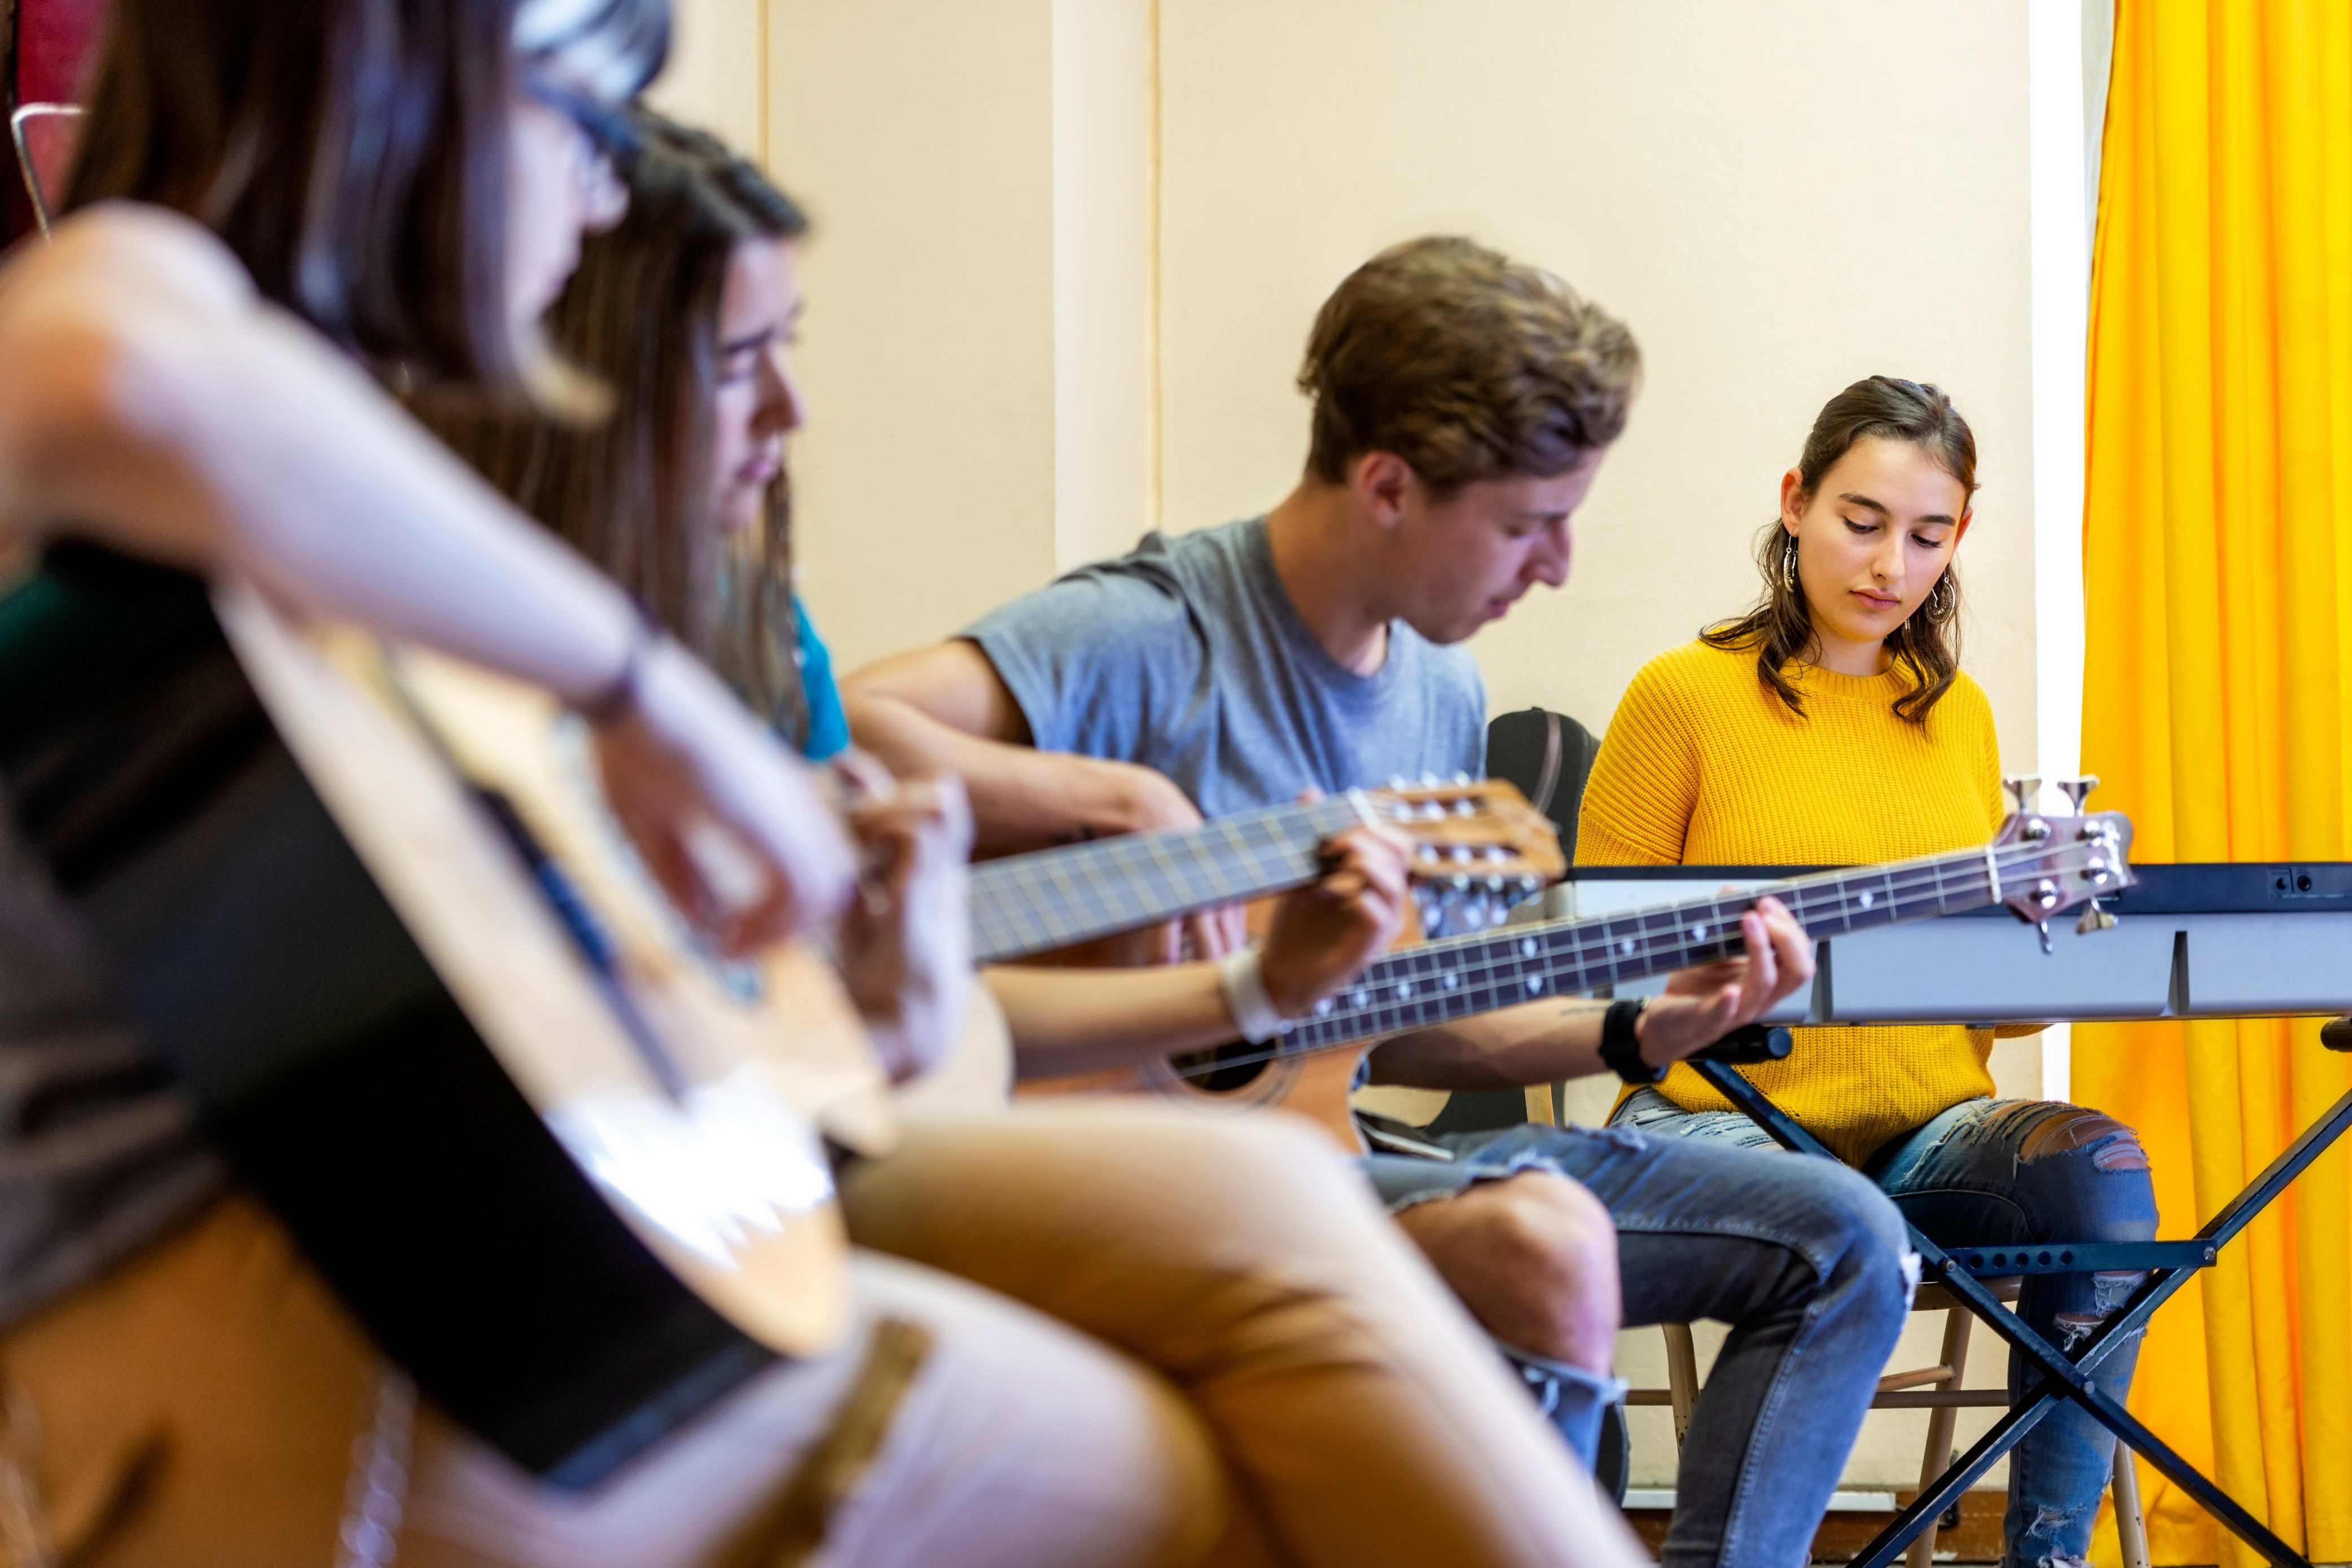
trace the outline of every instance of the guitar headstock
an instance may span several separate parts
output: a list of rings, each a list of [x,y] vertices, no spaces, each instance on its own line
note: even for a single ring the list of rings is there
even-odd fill
[[[1416,908],[1425,937],[1475,931],[1500,925],[1511,909],[1564,874],[1567,866],[1555,827],[1507,780],[1457,778],[1448,783],[1428,779],[1416,787],[1400,783],[1361,795],[1368,815],[1406,837],[1414,845],[1409,866]]]
[[[2074,806],[2073,813],[2045,813],[2031,808],[2038,779],[2008,780],[2018,807],[2005,821],[1990,845],[2005,904],[2023,921],[2044,926],[2051,916],[2079,904],[2087,905],[2075,928],[2081,934],[2113,926],[2116,919],[2097,902],[2134,883],[2128,858],[2133,831],[2129,820],[2121,812],[2084,813],[2082,801],[2099,782],[2095,775],[2057,784]]]

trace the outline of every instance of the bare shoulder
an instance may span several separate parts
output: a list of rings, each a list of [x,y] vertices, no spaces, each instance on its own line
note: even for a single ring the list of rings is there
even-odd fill
[[[256,292],[236,256],[215,235],[191,219],[163,208],[141,204],[108,203],[75,214],[59,225],[50,244],[27,244],[0,272],[0,323],[38,325],[62,315],[103,314],[115,319],[166,308],[223,315],[250,307]]]

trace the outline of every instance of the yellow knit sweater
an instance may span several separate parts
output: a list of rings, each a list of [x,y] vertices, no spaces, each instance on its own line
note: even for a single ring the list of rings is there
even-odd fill
[[[1853,864],[1947,852],[1987,842],[2002,818],[1998,744],[1985,693],[1963,673],[1931,711],[1924,731],[1895,716],[1890,706],[1909,685],[1900,671],[1864,679],[1794,664],[1784,672],[1804,698],[1800,718],[1759,684],[1752,652],[1727,652],[1696,642],[1655,657],[1638,673],[1608,727],[1583,800],[1576,849],[1579,864]],[[1990,1034],[1952,1026],[1800,1030],[1790,1059],[1743,1070],[1749,1080],[1845,1160],[1859,1166],[1887,1142],[1962,1100],[1990,1093]],[[1677,1064],[1660,1088],[1675,1103],[1692,1111],[1731,1108],[1688,1067]]]

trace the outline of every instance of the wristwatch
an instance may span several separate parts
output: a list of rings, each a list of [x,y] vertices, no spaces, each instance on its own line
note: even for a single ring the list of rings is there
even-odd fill
[[[1655,1085],[1667,1075],[1667,1066],[1653,1067],[1643,1059],[1636,1025],[1648,1003],[1645,998],[1613,1000],[1603,1015],[1599,1052],[1602,1062],[1628,1084],[1639,1086]]]

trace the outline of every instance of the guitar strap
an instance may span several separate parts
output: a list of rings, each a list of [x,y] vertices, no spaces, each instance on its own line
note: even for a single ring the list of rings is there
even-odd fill
[[[713,1568],[802,1568],[822,1550],[832,1518],[855,1492],[887,1438],[899,1405],[929,1355],[935,1341],[930,1330],[908,1320],[884,1317],[876,1326],[856,1378],[836,1409],[830,1426],[771,1505],[713,1556]]]

